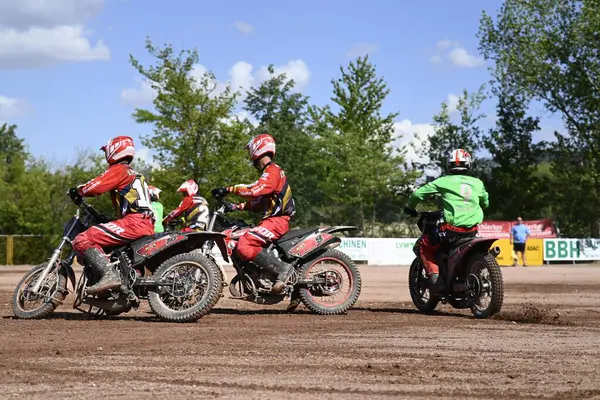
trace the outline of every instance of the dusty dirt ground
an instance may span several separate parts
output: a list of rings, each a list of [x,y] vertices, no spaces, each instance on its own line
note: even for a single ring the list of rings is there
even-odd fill
[[[212,313],[196,323],[181,325],[157,322],[144,306],[137,311],[111,319],[89,320],[66,304],[57,310],[53,318],[39,322],[12,319],[11,299],[13,287],[27,268],[0,266],[0,398],[60,399],[67,398],[291,398],[295,399],[462,398],[493,398],[497,399],[542,398],[565,399],[600,398],[600,266],[563,266],[559,267],[503,268],[506,288],[505,305],[497,319],[474,320],[467,311],[456,311],[444,305],[436,316],[419,315],[409,301],[406,267],[362,267],[363,291],[356,307],[343,316],[325,317],[312,315],[300,308],[292,315],[285,311],[286,304],[264,307],[227,299],[227,291]]]

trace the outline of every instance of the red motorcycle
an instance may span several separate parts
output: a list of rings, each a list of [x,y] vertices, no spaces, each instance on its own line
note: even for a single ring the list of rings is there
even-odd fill
[[[222,232],[225,236],[227,253],[237,273],[230,282],[229,287],[231,298],[267,305],[276,304],[288,297],[292,299],[288,310],[293,311],[301,302],[312,312],[323,315],[331,315],[342,314],[355,304],[361,292],[361,277],[357,266],[347,255],[335,248],[341,243],[341,239],[333,234],[359,229],[352,226],[315,227],[291,230],[278,240],[270,245],[268,250],[285,262],[290,263],[295,269],[285,288],[281,293],[272,293],[271,289],[276,277],[253,262],[241,260],[234,256],[234,250],[239,239],[254,227],[241,220],[231,221],[225,218],[225,202],[217,197],[217,205],[212,213],[207,232]],[[214,243],[208,240],[202,248],[203,254],[215,261],[211,253]]]
[[[502,306],[504,293],[502,273],[496,259],[500,252],[499,246],[491,247],[497,239],[483,238],[462,238],[452,242],[438,252],[437,261],[440,268],[440,277],[445,284],[444,290],[441,294],[431,295],[426,272],[420,257],[420,239],[415,245],[413,251],[417,256],[410,267],[409,272],[409,288],[412,301],[419,311],[426,313],[432,313],[440,301],[444,304],[448,303],[455,308],[459,309],[470,308],[474,316],[478,318],[487,318],[499,312]],[[417,224],[423,235],[427,235],[443,221],[443,212],[422,212]]]

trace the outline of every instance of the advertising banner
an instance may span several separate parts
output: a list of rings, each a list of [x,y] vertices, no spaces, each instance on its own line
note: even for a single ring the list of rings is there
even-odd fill
[[[342,238],[340,245],[336,248],[349,256],[352,260],[357,261],[367,261],[369,258],[368,244],[368,240],[372,240],[365,238]]]
[[[544,261],[591,261],[600,260],[600,239],[544,239]]]
[[[514,223],[509,221],[484,221],[479,226],[479,230],[478,237],[491,238],[506,239],[510,238],[510,233]],[[535,220],[523,221],[523,224],[527,226],[531,233],[531,238],[553,238],[557,237],[553,222],[549,219],[542,219],[540,220]]]
[[[417,239],[410,238],[402,239],[384,238],[382,239],[369,239],[369,256],[368,261],[369,265],[410,265],[415,257],[412,249]]]
[[[527,239],[525,256],[528,266],[542,266],[544,262],[543,253],[544,243],[544,239],[538,238]],[[519,260],[520,262],[523,260]]]

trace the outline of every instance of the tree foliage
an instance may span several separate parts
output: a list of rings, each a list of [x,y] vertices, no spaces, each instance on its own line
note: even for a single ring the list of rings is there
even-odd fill
[[[526,96],[542,101],[549,111],[560,113],[567,129],[567,134],[556,133],[556,141],[552,146],[553,162],[552,171],[555,177],[555,186],[562,189],[557,193],[555,211],[565,231],[571,234],[600,236],[600,161],[597,156],[600,145],[600,91],[598,86],[600,81],[600,15],[598,11],[600,4],[597,0],[567,0],[559,2],[548,0],[506,0],[495,19],[484,13],[481,20],[479,36],[481,49],[485,57],[495,63],[494,74],[497,81],[520,91]]]
[[[498,96],[497,113],[498,119],[496,125],[483,139],[483,146],[492,156],[493,164],[489,171],[485,171],[482,175],[490,196],[493,200],[487,213],[488,218],[511,220],[519,216],[533,219],[549,215],[542,215],[542,210],[547,209],[548,199],[545,193],[549,189],[547,178],[537,174],[540,155],[543,151],[543,144],[534,144],[533,139],[533,134],[540,129],[539,124],[539,119],[526,115],[528,103],[522,94],[513,92],[506,88],[499,88],[496,92]]]
[[[420,152],[426,162],[419,165],[420,168],[435,171],[438,175],[445,172],[449,156],[454,149],[462,148],[474,156],[481,147],[482,131],[478,124],[481,119],[485,118],[485,114],[480,112],[481,103],[485,100],[484,86],[481,86],[476,92],[470,93],[465,89],[459,97],[456,110],[460,119],[456,123],[452,117],[447,102],[443,102],[439,114],[433,116],[434,134],[429,137],[427,145]]]
[[[131,55],[130,62],[157,93],[153,102],[154,110],[136,109],[133,117],[138,122],[153,125],[153,133],[143,138],[143,144],[156,152],[155,159],[160,167],[153,171],[152,178],[155,183],[162,188],[166,199],[172,205],[177,204],[176,189],[184,180],[193,179],[199,184],[201,193],[206,196],[211,187],[221,186],[250,178],[251,171],[247,163],[241,161],[245,155],[244,147],[250,137],[247,124],[232,116],[236,103],[237,95],[228,85],[223,89],[210,71],[203,72],[198,66],[199,57],[197,50],[183,50],[177,54],[169,44],[157,49],[148,38],[145,49],[156,59],[155,65],[144,67]]]
[[[330,105],[311,108],[311,116],[314,123],[314,131],[318,138],[318,148],[322,149],[319,159],[315,160],[325,173],[321,182],[322,191],[327,194],[330,215],[338,220],[344,220],[355,224],[364,230],[369,218],[373,223],[377,218],[377,204],[383,199],[389,198],[389,194],[400,190],[414,179],[414,174],[405,172],[403,156],[392,146],[395,133],[394,120],[399,113],[382,114],[383,103],[390,92],[383,78],[377,76],[376,69],[367,56],[358,58],[346,67],[340,67],[341,77],[332,81],[333,87],[333,96],[331,100],[338,110],[334,111]]]

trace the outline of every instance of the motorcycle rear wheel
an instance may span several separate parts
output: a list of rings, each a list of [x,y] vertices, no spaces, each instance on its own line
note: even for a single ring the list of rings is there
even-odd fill
[[[421,313],[429,314],[433,312],[439,303],[439,299],[431,299],[431,294],[428,289],[427,276],[425,272],[425,268],[419,258],[415,258],[412,263],[409,270],[408,282],[410,295],[414,305]],[[426,290],[429,294],[428,297],[424,297]]]
[[[67,278],[59,269],[58,263],[48,274],[40,289],[40,294],[35,295],[28,291],[32,289],[41,273],[48,263],[43,263],[31,269],[21,280],[17,285],[14,292],[12,304],[14,315],[20,319],[39,319],[47,317],[52,314],[57,307],[64,299],[67,293]],[[41,301],[40,305],[31,309],[26,309],[26,302]]]
[[[299,271],[301,279],[311,279],[311,271],[314,266],[320,262],[330,261],[341,266],[345,273],[346,277],[341,277],[340,274],[332,269],[325,271],[326,279],[331,282],[326,283],[324,288],[306,287],[299,287],[298,294],[301,301],[309,310],[317,314],[324,315],[336,315],[343,314],[354,305],[360,295],[362,282],[359,270],[355,263],[344,253],[335,249],[328,249],[322,253],[316,258],[303,265]],[[346,279],[349,284],[349,289],[342,299],[329,304],[320,300],[331,298],[336,295],[339,288]],[[322,293],[323,289],[329,293]]]
[[[223,288],[221,274],[217,265],[201,254],[183,253],[169,258],[158,267],[154,274],[154,279],[171,279],[175,282],[172,286],[160,288],[156,291],[150,292],[148,296],[149,305],[154,313],[163,320],[171,322],[193,322],[208,314],[220,298]],[[168,303],[178,303],[184,296],[181,291],[187,291],[192,279],[196,280],[191,290],[196,290],[199,286],[197,279],[190,276],[198,271],[204,287],[201,291],[201,295],[199,300],[190,306],[182,309],[175,309]],[[189,272],[182,275],[173,275],[176,268],[187,265],[194,267],[194,272]],[[189,297],[185,293],[185,298]]]
[[[484,319],[492,316],[500,311],[502,307],[504,294],[502,272],[496,260],[490,253],[476,256],[469,261],[469,268],[470,274],[477,276],[482,288],[481,292],[477,298],[473,300],[470,308],[473,315],[477,318]],[[490,295],[490,300],[488,306],[482,306],[477,303],[482,300],[483,290]],[[489,271],[485,275],[484,271]]]

